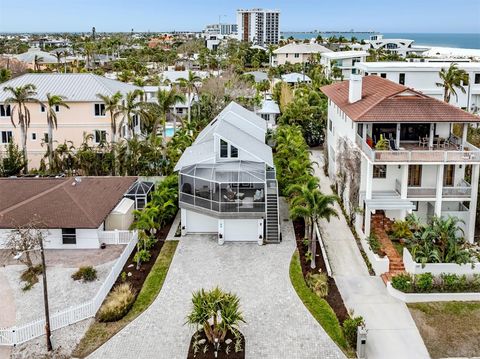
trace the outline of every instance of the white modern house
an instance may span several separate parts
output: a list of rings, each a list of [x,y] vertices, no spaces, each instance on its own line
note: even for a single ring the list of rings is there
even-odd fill
[[[136,177],[70,177],[66,178],[0,178],[0,248],[5,247],[5,242],[12,230],[36,222],[46,235],[45,242],[45,248],[59,249],[91,249],[98,248],[103,244],[127,244],[136,234],[128,229],[134,219],[133,215],[136,199],[135,194],[130,194],[130,198],[125,198],[137,181]]]
[[[363,45],[363,49],[366,50],[372,49],[373,50],[383,50],[387,52],[394,53],[399,55],[405,57],[409,55],[422,55],[426,51],[430,49],[427,47],[413,46],[414,40],[406,39],[384,39],[382,34],[371,35],[369,40],[365,40],[366,45]]]
[[[480,166],[480,149],[467,142],[467,131],[469,124],[480,122],[479,117],[414,90],[377,76],[366,76],[352,75],[349,81],[344,81],[321,88],[328,98],[328,127],[327,132],[329,176],[345,189],[341,194],[347,210],[359,208],[356,217],[356,229],[361,236],[369,236],[372,213],[383,214],[392,220],[405,218],[406,214],[413,211],[424,221],[433,216],[455,216],[464,221],[465,237],[472,243],[474,239],[475,223]],[[463,126],[463,135],[458,137],[453,134],[453,124]],[[382,148],[376,146],[380,141],[384,143]]]
[[[271,59],[271,66],[285,65],[287,63],[293,64],[304,63],[309,63],[315,61],[317,56],[324,53],[329,53],[333,51],[319,44],[315,43],[290,43],[275,50],[274,49]]]
[[[441,82],[439,74],[442,69],[448,69],[452,62],[360,62],[355,65],[360,75],[376,75],[417,90],[425,94],[439,99],[443,99],[443,88],[436,85]],[[450,104],[474,113],[480,111],[480,63],[476,62],[461,62],[456,64],[457,67],[466,71],[469,76],[469,85],[464,85],[465,93],[456,88],[457,96],[451,95]]]
[[[281,76],[281,81],[285,82],[292,86],[303,83],[308,84],[310,84],[312,80],[311,79],[311,78],[304,73],[290,73],[282,75]],[[274,81],[275,83],[279,81]]]
[[[267,95],[262,101],[260,108],[254,112],[267,122],[267,128],[271,129],[276,127],[276,119],[280,116],[281,112],[278,104],[272,99],[271,95]]]
[[[363,51],[339,51],[337,52],[325,52],[321,54],[320,64],[324,66],[325,75],[329,78],[332,78],[332,69],[337,68],[341,71],[341,78],[339,75],[337,79],[349,79],[351,74],[356,74],[358,70],[355,65],[360,62],[365,62],[369,52]]]
[[[232,101],[218,116],[213,119],[198,136],[193,145],[186,149],[174,169],[179,172],[179,205],[181,209],[181,223],[182,235],[194,233],[209,233],[217,236],[219,245],[229,241],[255,242],[259,244],[280,242],[280,235],[278,209],[278,189],[271,148],[265,142],[267,127],[266,121]]]

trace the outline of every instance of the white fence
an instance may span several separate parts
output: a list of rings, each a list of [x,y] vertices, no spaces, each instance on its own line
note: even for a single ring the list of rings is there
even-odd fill
[[[50,316],[50,324],[52,330],[56,330],[94,316],[112,287],[137,243],[138,237],[136,232],[132,232],[131,240],[130,241],[112,268],[110,272],[94,298],[80,305],[74,306],[62,311],[57,312]],[[21,326],[16,326],[9,328],[0,328],[0,345],[15,346],[36,338],[45,334],[45,319],[40,319]]]
[[[108,245],[115,244],[126,244],[130,243],[134,235],[134,231],[122,230],[114,230],[112,231],[99,231],[98,234],[99,241],[100,243],[104,243]]]
[[[415,274],[430,273],[435,276],[441,275],[443,273],[448,274],[467,275],[480,274],[480,262],[473,266],[469,263],[460,265],[461,264],[449,263],[427,263],[423,268],[421,263],[415,262],[411,254],[406,247],[403,251],[403,260],[406,271],[411,274]]]
[[[315,228],[317,239],[320,245],[321,250],[323,259],[326,267],[327,275],[330,277],[332,277],[332,273],[333,275],[331,268],[328,258],[327,254],[317,223],[315,223]]]

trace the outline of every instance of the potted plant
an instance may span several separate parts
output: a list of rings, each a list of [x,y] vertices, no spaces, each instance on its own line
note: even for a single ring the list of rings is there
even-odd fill
[[[232,293],[224,291],[217,287],[211,290],[200,289],[199,291],[193,293],[192,300],[192,309],[186,319],[186,323],[194,327],[196,331],[191,340],[188,358],[232,358],[232,354],[235,353],[235,358],[244,358],[244,338],[239,329],[239,324],[244,321],[243,316],[240,310],[239,297]]]

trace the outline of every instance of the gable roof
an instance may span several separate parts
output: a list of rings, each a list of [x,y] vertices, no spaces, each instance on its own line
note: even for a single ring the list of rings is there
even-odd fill
[[[290,73],[282,75],[281,76],[282,81],[289,83],[300,83],[305,81],[306,82],[311,82],[311,78],[305,74],[297,73]]]
[[[265,136],[267,129],[267,125],[265,120],[234,102],[231,102],[201,131],[192,145],[185,150],[175,167],[175,171],[194,164],[201,163],[214,163],[216,159],[214,139],[220,137],[231,143],[236,147],[248,153],[253,157],[257,158],[259,162],[264,162],[273,168],[273,158],[271,148],[265,144]]]
[[[124,94],[137,89],[142,90],[140,87],[114,80],[101,76],[89,73],[69,73],[65,74],[53,73],[28,73],[0,84],[0,103],[11,95],[2,89],[7,86],[17,87],[29,84],[35,85],[37,94],[36,98],[41,101],[47,101],[46,93],[61,95],[66,97],[66,102],[97,102],[102,101],[96,96],[99,94],[111,96],[117,92]]]
[[[286,54],[297,53],[308,54],[317,53],[331,52],[333,51],[321,45],[315,43],[309,44],[311,43],[299,43],[301,44],[294,43],[290,43],[273,51],[274,54]]]
[[[132,184],[136,181],[137,177],[79,177],[80,183],[73,178],[6,178],[0,179],[0,227],[9,229],[28,224],[35,217],[44,224],[45,229],[64,228],[98,228],[110,213],[121,200]]]
[[[407,87],[377,76],[364,76],[362,80],[362,98],[354,103],[349,103],[349,81],[340,82],[322,87],[321,91],[354,121],[359,122],[480,122],[480,117],[474,115],[449,104],[426,95]]]

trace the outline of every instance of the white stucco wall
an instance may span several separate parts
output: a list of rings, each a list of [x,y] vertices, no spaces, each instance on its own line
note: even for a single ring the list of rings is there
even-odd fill
[[[44,247],[50,249],[94,249],[99,248],[98,229],[76,229],[76,244],[62,244],[62,229],[50,229],[45,231],[49,232],[48,233],[45,239]],[[11,231],[12,230],[6,229],[0,229],[0,248],[5,248],[4,244],[6,239]]]

